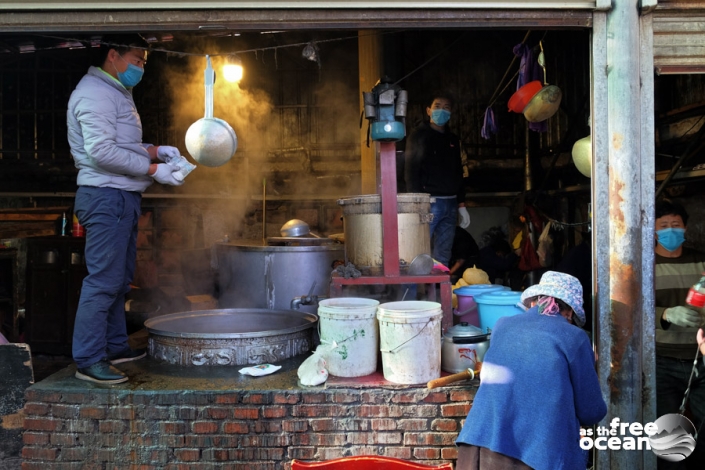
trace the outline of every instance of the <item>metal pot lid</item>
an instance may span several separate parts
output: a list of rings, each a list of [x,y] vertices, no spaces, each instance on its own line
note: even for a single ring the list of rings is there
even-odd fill
[[[462,322],[458,324],[451,327],[446,331],[445,336],[449,338],[454,338],[458,337],[463,338],[468,338],[482,335],[486,334],[478,327],[470,324],[466,322]]]

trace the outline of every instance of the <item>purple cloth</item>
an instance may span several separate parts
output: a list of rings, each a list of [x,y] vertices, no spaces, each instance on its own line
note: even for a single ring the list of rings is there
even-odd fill
[[[489,140],[493,134],[496,134],[498,130],[494,113],[491,107],[488,107],[485,112],[483,126],[481,130],[481,135],[484,139]]]
[[[513,47],[514,54],[521,58],[517,82],[517,89],[521,88],[525,84],[535,80],[538,80],[544,83],[544,76],[543,69],[538,63],[537,57],[535,57],[533,49],[522,43],[521,43]],[[529,129],[538,132],[546,132],[548,128],[546,121],[535,123],[529,123]]]

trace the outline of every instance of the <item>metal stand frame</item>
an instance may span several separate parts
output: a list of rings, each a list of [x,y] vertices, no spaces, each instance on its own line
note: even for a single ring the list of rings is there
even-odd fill
[[[356,279],[352,278],[347,279],[334,272],[331,279],[330,292],[331,297],[341,297],[343,285],[379,285],[402,284],[423,284],[434,285],[428,292],[429,300],[436,301],[436,295],[435,284],[440,285],[440,301],[443,311],[442,328],[443,332],[453,324],[452,301],[452,288],[449,275],[439,270],[434,269],[429,275],[404,275],[400,274],[399,258],[396,168],[396,144],[392,142],[380,142],[380,187],[383,229],[383,274],[379,276],[362,276]]]

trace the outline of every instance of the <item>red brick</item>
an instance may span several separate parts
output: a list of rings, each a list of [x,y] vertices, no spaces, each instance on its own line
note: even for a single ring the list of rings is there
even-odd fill
[[[302,402],[306,404],[312,404],[327,403],[327,394],[323,393],[307,393],[302,396]]]
[[[265,460],[270,460],[281,461],[284,457],[284,449],[280,448],[257,448],[249,447],[251,448],[239,449],[229,449],[229,459],[232,460],[248,461]]]
[[[242,396],[242,403],[247,404],[270,404],[271,400],[270,394],[266,393],[250,393]]]
[[[241,447],[256,447],[260,448],[275,447],[283,447],[290,444],[290,435],[249,435],[241,437]]]
[[[431,424],[431,430],[438,431],[442,431],[451,432],[459,430],[457,421],[452,419],[434,419]]]
[[[425,445],[430,446],[444,446],[453,445],[457,437],[457,433],[425,432],[427,433],[405,433],[404,438],[404,445],[411,446]]]
[[[233,409],[233,414],[235,419],[259,419],[259,409],[250,407],[241,407]]]
[[[44,445],[48,444],[50,439],[48,434],[43,433],[39,433],[25,432],[22,437],[23,437],[23,443],[26,445]]]
[[[333,394],[332,399],[333,403],[355,403],[360,401],[360,395],[354,391],[350,390],[345,392],[337,392]]]
[[[448,397],[447,393],[443,392],[430,392],[423,400],[423,402],[432,403],[444,403],[448,402]]]
[[[206,417],[213,419],[225,419],[230,417],[231,413],[231,409],[222,407],[209,407],[204,410]]]
[[[50,437],[50,441],[52,445],[63,447],[69,447],[78,445],[79,441],[79,435],[72,433],[52,433]]]
[[[316,455],[317,448],[310,446],[306,447],[294,446],[290,446],[288,449],[288,458],[292,459],[309,460],[313,460]]]
[[[324,418],[320,419],[315,419],[304,421],[310,423],[311,429],[315,432],[321,432],[332,431],[336,430],[336,421],[332,418]]]
[[[57,431],[61,429],[62,425],[62,420],[55,419],[49,418],[25,418],[24,423],[24,430],[47,431]]]
[[[320,447],[323,446],[329,447],[334,446],[344,446],[347,442],[347,435],[343,433],[325,433],[321,434],[307,433],[291,434],[292,445],[305,445],[303,446],[311,445]]]
[[[161,434],[184,434],[187,430],[187,425],[183,422],[163,422],[159,424]]]
[[[341,431],[348,431],[365,432],[370,430],[370,420],[364,419],[343,418],[335,420],[335,429]]]
[[[78,392],[76,393],[62,393],[60,402],[64,403],[73,404],[82,404],[90,402],[89,395],[83,392]]]
[[[384,454],[385,456],[397,458],[405,460],[409,460],[411,457],[411,447],[393,447],[389,446],[384,448]]]
[[[51,406],[51,413],[53,417],[62,418],[74,419],[78,417],[79,408],[78,405],[56,404]]]
[[[309,424],[308,420],[287,420],[282,423],[282,430],[286,432],[293,433],[307,432],[309,429]],[[311,423],[311,429],[315,432],[320,432],[328,430],[331,430],[335,427],[331,419],[330,422],[330,427],[323,429],[315,427],[313,420]]]
[[[453,446],[455,447],[450,447],[442,448],[441,451],[441,458],[444,460],[457,460],[458,456],[458,451],[457,447]]]
[[[438,459],[440,456],[440,449],[436,448],[414,448],[413,453],[414,457],[421,460],[429,460]]]
[[[217,404],[237,404],[239,401],[239,394],[228,394],[226,395],[216,395],[215,397],[215,401],[213,401]]]
[[[115,407],[110,407],[108,413],[110,418],[115,419],[135,420],[136,414],[135,409],[131,406],[117,406]]]
[[[372,429],[377,431],[396,430],[397,428],[397,420],[384,418],[382,419],[374,419],[370,420]]]
[[[374,444],[379,445],[402,444],[402,433],[398,432],[386,432],[384,433],[375,433]]]
[[[111,433],[119,434],[127,432],[128,428],[125,422],[117,420],[106,420],[98,422],[98,429],[100,433],[108,434]]]
[[[423,398],[423,393],[416,391],[411,392],[402,392],[395,394],[392,398],[392,403],[419,403]]]
[[[413,405],[402,407],[403,416],[417,418],[421,417],[434,418],[438,416],[438,405]]]
[[[198,449],[174,449],[174,454],[177,459],[182,461],[191,462],[198,461],[201,456],[201,451]]]
[[[441,416],[446,417],[466,417],[470,409],[470,404],[449,404],[447,405],[441,405]]]
[[[206,461],[225,461],[229,460],[229,454],[227,449],[207,449],[203,451],[202,458]]]
[[[250,422],[250,432],[259,433],[278,433],[282,432],[282,423],[286,420],[278,420],[274,421],[266,420],[259,420]]]
[[[223,424],[223,432],[230,434],[245,434],[249,433],[249,425],[245,422],[227,422]]]
[[[273,403],[278,404],[289,404],[291,405],[299,403],[301,398],[300,394],[288,393],[274,393],[273,398]]]
[[[474,398],[476,390],[475,389],[471,390],[464,389],[460,390],[452,390],[449,395],[450,395],[450,401],[456,402],[459,401],[472,401]]]
[[[201,421],[199,422],[194,422],[192,426],[193,432],[197,434],[213,434],[218,432],[218,423],[209,421]]]
[[[87,406],[79,408],[79,418],[85,418],[96,419],[101,420],[106,418],[107,414],[106,409],[102,407],[94,407]]]
[[[79,448],[73,447],[75,448],[62,448],[61,453],[61,461],[82,461],[86,460],[86,455],[88,451],[86,448],[78,447]]]
[[[59,392],[53,392],[34,390],[27,390],[25,393],[25,398],[27,402],[57,403],[61,401],[62,394]]]
[[[22,450],[22,458],[29,460],[48,460],[52,461],[56,459],[60,451],[56,448],[48,448],[29,446],[24,446]]]
[[[404,419],[398,421],[398,428],[405,431],[425,431],[429,429],[428,420],[424,419]]]
[[[43,416],[48,414],[51,406],[45,403],[27,402],[24,407],[24,414],[27,416],[34,415]]]
[[[287,411],[286,407],[282,406],[270,406],[266,407],[262,410],[262,414],[264,418],[282,418],[287,415]]]
[[[398,405],[361,405],[358,409],[358,416],[363,417],[377,418],[390,417],[402,417],[405,407]]]

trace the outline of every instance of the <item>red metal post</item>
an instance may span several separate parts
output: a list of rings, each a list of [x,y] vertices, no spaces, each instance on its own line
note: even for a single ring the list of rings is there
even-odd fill
[[[399,260],[398,233],[397,191],[396,176],[396,142],[379,142],[380,152],[381,196],[382,215],[383,225],[383,271],[385,277],[398,277],[400,273]]]

